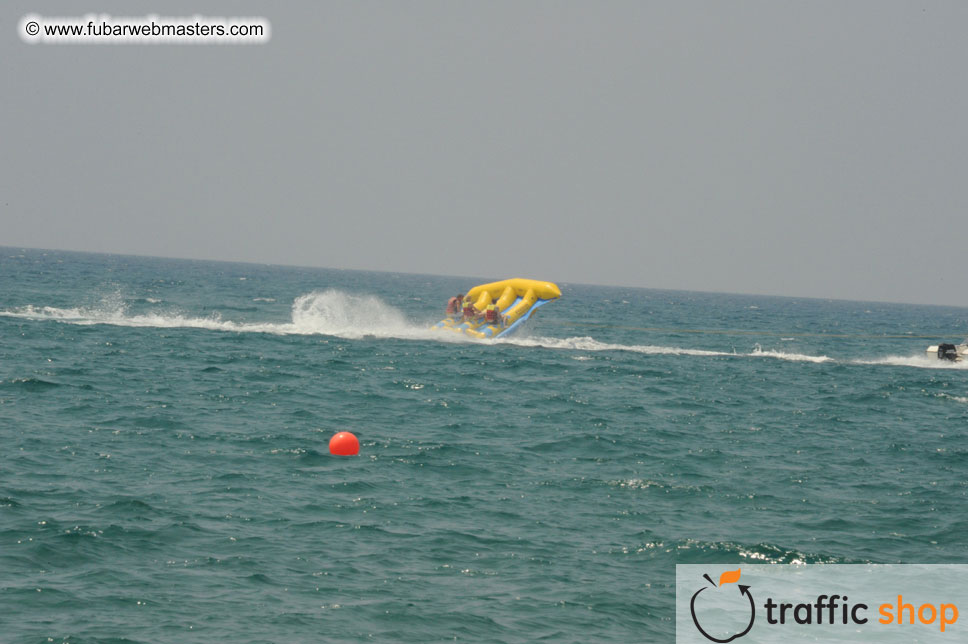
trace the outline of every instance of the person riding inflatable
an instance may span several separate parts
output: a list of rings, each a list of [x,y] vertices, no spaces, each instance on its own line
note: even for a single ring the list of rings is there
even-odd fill
[[[497,306],[497,300],[495,299],[485,308],[484,317],[485,323],[490,324],[500,324],[502,321],[502,316]]]
[[[473,303],[469,297],[466,297],[463,302],[463,315],[464,319],[476,319],[479,315]]]
[[[459,317],[462,310],[462,306],[463,294],[458,294],[458,295],[449,299],[446,308],[446,314],[451,317]]]

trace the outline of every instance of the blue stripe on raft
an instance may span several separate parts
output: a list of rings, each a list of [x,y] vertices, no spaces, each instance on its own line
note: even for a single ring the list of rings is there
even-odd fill
[[[524,322],[529,318],[536,309],[552,300],[545,300],[539,299],[529,308],[527,312],[523,315],[511,325],[495,336],[495,339],[506,336],[513,332]]]

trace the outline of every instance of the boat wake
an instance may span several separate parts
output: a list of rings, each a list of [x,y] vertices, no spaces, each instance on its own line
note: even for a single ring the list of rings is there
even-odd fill
[[[651,355],[674,355],[712,357],[746,357],[765,358],[801,362],[834,362],[827,356],[817,356],[768,350],[764,350],[757,345],[749,352],[731,352],[652,345],[628,345],[605,343],[588,336],[561,339],[540,337],[514,338],[496,341],[500,343],[558,349],[584,351],[623,351]]]
[[[0,316],[34,320],[47,320],[78,325],[107,325],[142,328],[182,328],[241,333],[264,333],[282,335],[328,335],[351,339],[368,337],[414,339],[438,339],[427,327],[414,324],[403,313],[374,296],[360,296],[336,290],[325,290],[302,295],[293,300],[290,322],[242,322],[225,319],[218,313],[205,317],[194,316],[171,310],[136,314],[130,313],[127,306],[116,297],[105,298],[98,306],[66,308],[30,305],[0,312]]]
[[[899,366],[932,369],[961,370],[968,370],[968,361],[961,361],[957,362],[939,359],[923,352],[916,355],[910,356],[897,355],[884,357],[875,359],[861,360],[861,359],[850,361],[855,364],[870,365]]]
[[[496,340],[478,340],[458,334],[443,334],[432,331],[429,324],[420,324],[378,297],[370,295],[357,295],[333,289],[299,295],[293,302],[289,322],[247,322],[225,319],[218,313],[203,317],[162,309],[163,303],[153,302],[158,311],[132,313],[118,293],[107,297],[96,306],[64,308],[28,305],[8,310],[0,310],[0,316],[4,317],[82,325],[106,325],[147,328],[181,328],[240,333],[261,333],[281,335],[324,335],[353,340],[362,338],[420,340],[437,342],[504,345],[582,352],[626,352],[648,355],[749,358],[820,364],[824,363],[908,367],[930,369],[968,369],[968,361],[959,362],[943,361],[921,353],[911,356],[895,355],[865,359],[839,359],[824,355],[814,355],[768,349],[756,345],[749,351],[723,351],[644,344],[620,344],[603,342],[589,336],[558,338],[534,336],[517,336]]]

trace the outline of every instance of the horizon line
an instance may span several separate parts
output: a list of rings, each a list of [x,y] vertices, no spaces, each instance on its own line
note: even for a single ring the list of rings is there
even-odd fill
[[[462,275],[452,275],[396,270],[385,270],[358,268],[344,268],[328,266],[220,259],[179,256],[169,256],[124,252],[113,252],[82,250],[63,248],[46,248],[18,245],[0,244],[0,249],[31,251],[69,253],[150,259],[205,262],[286,268],[311,269],[406,275],[474,280],[489,279],[482,276]],[[873,304],[884,304],[908,306],[927,306],[954,309],[968,309],[968,305],[942,304],[935,303],[879,300],[857,300],[835,297],[794,295],[787,295],[772,293],[749,293],[729,291],[716,291],[648,286],[637,286],[626,284],[608,284],[585,282],[564,281],[558,280],[557,283],[580,286],[611,288],[624,288],[648,291],[659,291],[673,293],[691,293],[709,295],[724,295],[744,297],[754,297]]]

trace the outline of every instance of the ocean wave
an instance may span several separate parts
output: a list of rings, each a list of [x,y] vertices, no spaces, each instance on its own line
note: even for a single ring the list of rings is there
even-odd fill
[[[968,397],[964,396],[958,396],[950,395],[941,391],[940,393],[936,394],[936,397],[951,400],[963,404],[968,404]]]
[[[737,558],[754,563],[781,564],[823,564],[868,563],[860,560],[856,560],[819,552],[806,552],[781,546],[777,544],[765,542],[755,543],[740,543],[729,541],[707,541],[688,538],[678,540],[668,545],[661,543],[656,544],[652,542],[644,544],[646,548],[673,548],[681,562],[704,562],[711,556],[733,560]]]
[[[28,391],[35,392],[43,391],[61,386],[62,384],[37,378],[15,378],[7,381],[0,380],[0,387],[4,387],[17,388]]]

